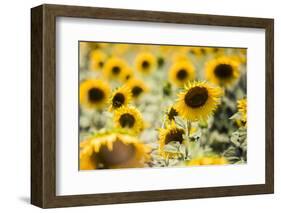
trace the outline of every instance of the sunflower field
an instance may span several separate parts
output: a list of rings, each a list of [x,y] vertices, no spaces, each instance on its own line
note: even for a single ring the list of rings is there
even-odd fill
[[[161,167],[184,167],[188,166],[242,164],[247,162],[247,114],[246,79],[247,49],[233,48],[156,45],[85,42],[79,42],[79,145],[80,149],[79,164],[80,170]]]

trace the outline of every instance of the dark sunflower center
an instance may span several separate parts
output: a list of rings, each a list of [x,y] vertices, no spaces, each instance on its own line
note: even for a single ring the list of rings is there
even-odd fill
[[[98,162],[102,164],[106,168],[110,166],[114,166],[126,162],[134,157],[136,152],[135,147],[133,144],[125,144],[122,142],[118,140],[113,143],[113,147],[112,150],[110,150],[106,147],[108,146],[101,146],[100,150],[96,157]]]
[[[173,141],[176,141],[180,143],[180,145],[183,141],[183,138],[184,130],[180,129],[175,129],[171,131],[166,135],[165,140],[165,144],[167,144]]]
[[[138,97],[143,91],[144,90],[140,87],[137,86],[133,87],[131,93],[132,91],[132,96],[134,97]]]
[[[121,70],[119,66],[116,66],[112,67],[112,72],[114,75],[118,75],[119,74]]]
[[[128,113],[124,113],[126,114],[121,115],[119,120],[120,124],[123,128],[126,127],[131,128],[133,127],[135,123],[135,119],[134,116]]]
[[[181,69],[177,72],[176,76],[178,80],[185,80],[186,79],[188,75],[187,70],[183,69]]]
[[[197,86],[189,90],[187,94],[186,93],[185,98],[184,100],[186,105],[192,108],[197,108],[203,106],[206,102],[208,98],[208,92],[206,88]]]
[[[233,73],[233,69],[231,65],[227,64],[220,64],[216,66],[214,70],[215,75],[219,78],[226,79],[232,77]]]
[[[168,119],[170,120],[174,120],[174,117],[178,115],[178,112],[173,108],[172,107],[168,113]]]
[[[118,94],[115,94],[113,98],[112,103],[115,108],[119,108],[120,107],[124,104],[125,100],[125,98],[124,94],[120,93],[116,93]]]
[[[206,50],[204,48],[200,48],[200,50],[201,54],[205,55],[206,54]]]
[[[104,93],[101,89],[97,88],[91,88],[88,93],[88,99],[92,102],[98,102],[103,100],[105,94]]]
[[[104,62],[100,61],[98,64],[100,68],[102,68],[104,64]]]
[[[147,61],[143,61],[142,64],[142,68],[144,69],[148,69],[150,67],[150,63]]]
[[[129,75],[128,73],[125,77],[125,80],[129,80],[131,77],[130,73]]]

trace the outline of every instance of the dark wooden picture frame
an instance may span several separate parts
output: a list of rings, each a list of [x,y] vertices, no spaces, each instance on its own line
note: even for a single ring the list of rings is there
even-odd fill
[[[118,9],[100,8],[56,5],[42,5],[31,9],[31,115],[31,203],[37,206],[44,208],[74,206],[106,204],[139,202],[169,200],[226,196],[248,195],[274,193],[274,81],[274,19],[239,17],[163,12]],[[81,195],[57,196],[56,193],[56,65],[56,17],[69,17],[135,21],[167,23],[187,24],[217,26],[244,27],[265,29],[266,39],[266,111],[266,117],[265,122],[266,130],[266,134],[265,138],[266,144],[265,154],[266,158],[265,177],[265,184],[202,188],[131,192],[114,193]]]

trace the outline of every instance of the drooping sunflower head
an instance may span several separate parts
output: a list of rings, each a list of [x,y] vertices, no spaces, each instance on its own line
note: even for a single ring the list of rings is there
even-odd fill
[[[84,106],[88,108],[102,108],[107,104],[110,93],[110,87],[108,83],[104,81],[97,79],[90,79],[84,81],[80,83],[80,105]]]
[[[218,87],[213,86],[208,83],[204,82],[189,82],[181,93],[179,93],[177,102],[174,106],[176,111],[178,112],[180,116],[189,121],[195,121],[206,120],[209,116],[213,114],[214,110],[218,107],[223,91]]]
[[[174,121],[176,116],[178,116],[178,113],[176,109],[172,106],[173,107],[169,107],[168,112],[167,110],[166,114],[168,121],[172,122],[173,121]]]
[[[150,155],[151,149],[149,145],[143,143],[136,137],[127,134],[117,133],[108,133],[106,134],[90,138],[83,142],[81,142],[80,149],[80,170],[104,169],[129,168],[140,168],[145,167],[145,165],[150,159]]]
[[[138,99],[140,97],[149,90],[147,85],[141,80],[134,78],[130,79],[127,83],[127,86],[130,88],[132,96],[134,99]]]
[[[114,123],[116,128],[120,128],[125,129],[135,134],[139,134],[144,129],[145,125],[144,126],[144,121],[140,112],[135,107],[129,106],[125,106],[127,107],[121,107],[114,111]]]
[[[165,128],[161,128],[157,131],[159,131],[158,137],[159,149],[159,154],[164,157],[173,158],[178,157],[178,154],[176,153],[172,153],[165,150],[165,145],[167,145],[170,143],[179,142],[177,143],[183,144],[184,142],[184,136],[183,136],[185,133],[184,129],[180,128],[175,125],[175,122],[172,122],[172,123],[168,125]]]
[[[152,53],[148,52],[142,52],[137,55],[135,59],[135,64],[136,70],[143,74],[149,74],[154,71],[157,65],[157,60],[155,56]]]
[[[106,62],[103,69],[103,74],[106,78],[111,79],[118,80],[122,80],[123,75],[127,68],[127,64],[123,59],[116,57],[111,57],[113,58],[109,58]]]
[[[247,121],[247,99],[245,98],[243,99],[241,99],[237,101],[237,106],[238,110],[241,115],[241,121],[244,123],[248,122]]]
[[[92,71],[98,71],[102,69],[105,63],[107,56],[103,51],[99,50],[93,50],[90,54],[89,69]]]
[[[188,81],[194,80],[195,76],[195,69],[192,63],[188,61],[184,60],[181,60],[174,63],[171,67],[169,73],[169,78],[170,82],[177,86],[181,87],[185,85]]]
[[[223,57],[216,58],[211,60],[206,63],[205,68],[205,75],[207,80],[221,86],[230,86],[234,83],[236,82],[240,75],[239,67],[239,63],[237,61],[230,57],[223,56]]]
[[[130,89],[126,86],[123,86],[114,91],[110,99],[110,111],[113,110],[115,110],[123,106],[127,106],[130,102],[132,97],[131,98],[131,93]]]

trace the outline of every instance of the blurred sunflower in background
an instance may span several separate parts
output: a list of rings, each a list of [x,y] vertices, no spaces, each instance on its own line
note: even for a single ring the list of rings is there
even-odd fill
[[[239,63],[231,57],[224,56],[222,57],[216,58],[211,60],[206,63],[205,68],[205,75],[207,80],[216,84],[220,86],[230,86],[234,84],[236,82],[240,75],[239,68]]]
[[[128,107],[121,107],[114,111],[114,119],[115,127],[125,129],[135,134],[139,134],[140,132],[144,130],[145,124],[141,114],[136,108],[131,106],[126,106]]]
[[[174,106],[176,111],[185,119],[189,121],[207,120],[209,116],[211,116],[214,111],[218,106],[220,102],[221,97],[223,94],[222,90],[218,87],[213,86],[208,83],[204,82],[191,82],[186,85],[184,91],[178,94],[178,99]]]
[[[227,159],[223,157],[213,156],[205,156],[201,157],[192,159],[189,161],[187,163],[188,166],[192,166],[209,165],[224,165],[228,164],[228,163]]]
[[[122,81],[122,79],[125,73],[128,68],[126,62],[122,59],[118,57],[110,57],[106,62],[103,69],[103,74],[107,79],[111,79]]]
[[[191,81],[195,79],[195,68],[191,62],[184,60],[179,60],[172,65],[169,71],[169,79],[171,83],[179,87],[183,87],[188,81]]]
[[[103,51],[99,50],[93,50],[90,54],[89,65],[89,69],[92,71],[98,71],[102,69],[104,65],[107,58],[107,56]]]
[[[104,81],[97,79],[90,79],[84,81],[80,83],[80,104],[85,107],[90,108],[102,108],[107,104],[110,93],[110,88],[109,84]]]
[[[114,91],[110,99],[110,107],[109,109],[110,111],[115,110],[121,107],[126,106],[129,104],[132,98],[130,89],[126,86],[122,86]]]
[[[117,133],[108,133],[92,137],[87,139],[80,144],[80,170],[105,169],[112,168],[110,169],[125,168],[138,168],[145,167],[148,162],[149,162],[150,158],[149,154],[151,150],[150,146],[141,142],[138,138],[127,134]]]
[[[149,74],[155,70],[157,66],[157,62],[156,58],[152,53],[148,52],[142,52],[138,54],[135,59],[135,66],[136,70],[143,74]]]
[[[127,81],[126,85],[130,88],[132,96],[134,99],[138,99],[140,97],[145,93],[149,91],[149,89],[147,85],[141,80],[139,79],[133,78],[128,81]]]

